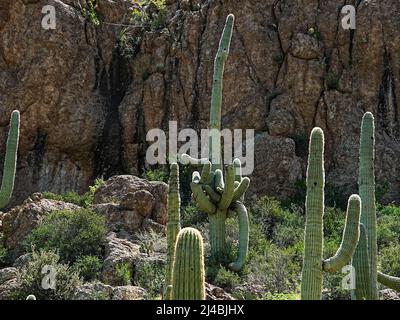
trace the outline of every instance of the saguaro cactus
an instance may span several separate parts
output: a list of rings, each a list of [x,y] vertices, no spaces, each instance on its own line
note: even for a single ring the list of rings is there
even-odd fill
[[[167,244],[168,248],[167,261],[167,265],[165,285],[165,291],[164,293],[165,299],[171,299],[170,292],[167,288],[172,284],[173,266],[175,246],[176,239],[179,232],[181,228],[180,223],[180,205],[179,180],[179,167],[177,163],[170,164],[170,169],[168,199],[168,212],[167,235]]]
[[[193,228],[184,228],[179,232],[176,243],[173,270],[173,279],[172,286],[169,287],[169,291],[172,292],[172,300],[205,300],[205,282],[204,259],[203,239],[199,231]]]
[[[355,284],[356,290],[352,290],[352,300],[362,300],[366,297],[370,297],[371,293],[370,268],[368,254],[368,241],[367,232],[365,227],[361,222],[360,227],[360,236],[358,244],[353,256],[352,264],[354,268],[355,272]],[[357,255],[357,259],[353,258]]]
[[[377,225],[375,201],[375,176],[374,169],[375,147],[375,133],[374,118],[372,113],[368,112],[363,115],[361,130],[359,157],[359,176],[358,180],[359,188],[359,193],[362,200],[361,219],[361,223],[365,225],[367,242],[366,247],[361,241],[357,247],[353,257],[353,265],[357,274],[359,275],[358,283],[352,295],[354,299],[363,300],[375,300],[379,299],[378,288],[377,281],[387,286],[396,290],[400,290],[398,285],[400,279],[377,272]],[[365,254],[365,246],[368,254]],[[366,272],[366,266],[368,266],[368,272]]]
[[[325,182],[324,171],[324,136],[323,131],[319,128],[314,128],[311,134],[309,146],[309,153],[307,173],[306,219],[305,236],[305,242],[301,288],[301,298],[304,300],[317,300],[321,299],[323,276],[323,271],[332,272],[339,270],[350,261],[358,241],[359,235],[359,225],[361,201],[358,195],[353,195],[349,197],[345,225],[340,247],[334,256],[323,261],[323,226],[324,204],[324,186]]]
[[[223,77],[224,68],[229,52],[234,23],[234,16],[231,14],[227,17],[225,26],[220,40],[219,47],[215,60],[211,103],[210,118],[209,155],[208,159],[194,159],[187,155],[182,155],[181,159],[183,163],[199,166],[203,165],[201,174],[195,170],[192,178],[191,189],[198,208],[209,215],[210,229],[211,255],[216,262],[221,262],[224,258],[226,249],[225,228],[225,222],[227,218],[232,215],[237,215],[239,219],[239,227],[240,231],[238,256],[236,262],[230,264],[230,268],[237,270],[241,269],[246,259],[248,247],[249,227],[247,211],[243,203],[244,194],[249,186],[250,180],[246,177],[242,179],[241,172],[241,163],[239,159],[235,159],[232,164],[227,165],[226,168],[222,168],[221,151],[221,119],[222,99]]]
[[[9,133],[6,148],[6,152],[3,172],[2,183],[0,191],[0,209],[5,208],[8,204],[11,197],[14,185],[16,166],[19,137],[20,115],[19,111],[16,110],[12,112]]]

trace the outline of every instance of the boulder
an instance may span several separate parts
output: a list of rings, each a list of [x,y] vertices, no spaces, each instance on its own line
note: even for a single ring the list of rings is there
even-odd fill
[[[12,299],[12,297],[15,291],[18,287],[17,282],[17,269],[12,267],[8,267],[10,268],[5,268],[0,270],[0,300],[8,300]]]
[[[226,292],[221,288],[208,283],[206,283],[206,299],[209,300],[236,300],[231,295]]]
[[[76,205],[59,201],[44,199],[39,196],[40,195],[35,194],[21,205],[13,208],[4,214],[2,218],[3,245],[7,248],[13,259],[23,254],[24,250],[22,243],[25,238],[42,220],[45,216],[54,211],[63,210],[73,210],[79,208]]]
[[[123,232],[131,234],[140,229],[145,221],[145,227],[151,225],[158,226],[148,222],[149,218],[159,225],[156,229],[162,230],[162,225],[165,225],[167,221],[167,198],[168,186],[162,182],[152,182],[130,175],[112,176],[104,185],[97,189],[94,199],[94,210],[104,215],[111,230],[117,232]]]
[[[147,292],[143,288],[135,286],[123,286],[113,287],[109,285],[104,284],[100,282],[96,282],[92,283],[86,283],[78,288],[75,293],[73,299],[76,300],[142,300],[147,298]]]

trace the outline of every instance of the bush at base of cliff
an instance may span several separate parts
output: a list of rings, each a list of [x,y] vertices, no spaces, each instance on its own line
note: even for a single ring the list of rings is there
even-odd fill
[[[39,226],[32,230],[25,240],[25,245],[28,250],[33,246],[38,249],[54,249],[58,251],[62,262],[74,262],[80,257],[88,255],[101,256],[106,236],[107,230],[104,217],[103,217],[88,209],[80,209],[72,211],[66,210],[52,212],[44,218],[42,222]]]
[[[74,264],[74,268],[78,271],[80,276],[86,281],[88,281],[99,280],[100,278],[102,267],[102,263],[100,259],[96,256],[87,255],[79,258],[77,260]]]
[[[31,294],[35,295],[38,300],[67,300],[72,298],[75,291],[82,283],[78,272],[73,268],[59,262],[60,258],[55,250],[33,250],[31,260],[17,272],[17,278],[18,288],[14,295],[15,299],[21,299],[25,300],[27,296]],[[42,273],[44,266],[49,266],[53,269],[55,276],[55,289],[43,289],[42,282],[48,271],[44,274]]]
[[[140,267],[135,277],[135,284],[145,289],[149,294],[151,299],[159,299],[161,295],[163,288],[165,276],[165,265],[157,261],[145,261]]]
[[[95,180],[94,185],[90,186],[88,191],[81,195],[80,195],[74,191],[69,191],[62,195],[60,195],[50,192],[43,192],[42,195],[45,199],[61,201],[74,204],[85,208],[89,208],[93,204],[94,198],[95,193],[98,188],[105,184],[105,180],[99,178]]]
[[[126,286],[131,285],[132,274],[128,263],[121,263],[116,266],[115,275],[117,284],[120,286]]]

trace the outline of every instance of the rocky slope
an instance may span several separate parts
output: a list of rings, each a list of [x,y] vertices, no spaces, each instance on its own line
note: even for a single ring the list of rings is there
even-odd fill
[[[321,126],[326,133],[327,145],[326,167],[328,183],[343,187],[348,193],[356,188],[359,130],[362,113],[371,110],[377,118],[377,181],[383,186],[388,185],[386,200],[399,199],[399,156],[400,152],[398,111],[400,60],[400,5],[399,1],[275,0],[216,1],[212,0],[167,0],[167,26],[159,30],[144,32],[131,59],[125,59],[117,48],[123,26],[114,25],[126,23],[129,1],[117,0],[99,0],[96,11],[104,22],[96,28],[84,18],[78,0],[18,0],[0,2],[0,155],[3,158],[8,118],[14,108],[22,112],[22,130],[15,201],[19,201],[35,191],[49,190],[60,193],[70,189],[83,191],[96,176],[138,172],[144,166],[145,133],[153,127],[168,128],[168,120],[178,120],[180,127],[206,128],[208,118],[214,55],[226,15],[231,12],[237,16],[231,53],[226,66],[224,90],[223,124],[225,128],[254,128],[256,132],[256,168],[253,174],[252,191],[284,198],[295,192],[295,182],[304,177],[307,139],[312,126]],[[354,4],[357,9],[357,30],[346,31],[341,28],[340,8],[345,4]],[[41,29],[42,7],[46,4],[55,5],[57,14],[57,30]]]

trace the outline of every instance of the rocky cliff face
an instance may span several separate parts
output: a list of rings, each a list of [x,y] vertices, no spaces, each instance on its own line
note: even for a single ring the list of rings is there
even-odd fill
[[[226,67],[224,85],[223,128],[254,128],[256,132],[255,168],[251,191],[285,198],[295,192],[295,182],[304,178],[308,135],[313,126],[322,126],[326,135],[327,149],[326,166],[328,183],[349,192],[356,190],[358,163],[358,148],[361,117],[365,111],[372,111],[377,119],[377,183],[388,188],[385,199],[399,199],[400,153],[398,107],[400,96],[400,5],[399,1],[275,0],[218,1],[212,0],[167,0],[166,28],[144,32],[129,58],[123,57],[118,47],[123,27],[115,24],[126,24],[129,1],[117,0],[99,0],[96,10],[104,23],[96,27],[83,17],[79,0],[38,0],[1,0],[0,9],[0,157],[4,157],[4,146],[9,115],[13,109],[20,109],[22,116],[21,140],[15,200],[21,200],[32,192],[46,190],[61,192],[72,189],[83,191],[96,176],[138,172],[144,164],[146,132],[154,127],[168,129],[168,120],[177,120],[180,127],[207,128],[214,57],[226,14],[235,13],[236,21],[231,51]],[[340,10],[347,3],[357,7],[357,30],[342,30]],[[41,28],[42,7],[47,4],[55,5],[58,25],[54,31]]]

